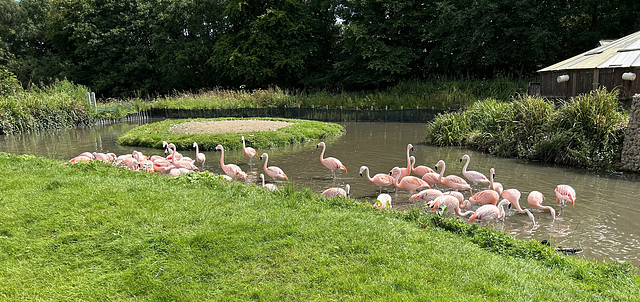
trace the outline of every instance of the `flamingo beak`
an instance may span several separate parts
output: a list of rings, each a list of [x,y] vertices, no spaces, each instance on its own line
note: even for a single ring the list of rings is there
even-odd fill
[[[364,175],[361,173],[358,174],[362,177]]]

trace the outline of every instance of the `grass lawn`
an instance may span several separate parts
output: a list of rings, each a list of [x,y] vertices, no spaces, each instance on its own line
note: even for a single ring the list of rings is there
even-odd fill
[[[0,299],[28,301],[43,300],[144,300],[199,301],[203,300],[328,301],[342,300],[369,301],[638,301],[640,291],[640,278],[630,266],[589,262],[558,255],[552,249],[533,242],[519,242],[501,233],[463,224],[458,219],[444,219],[414,210],[405,213],[376,209],[367,203],[344,198],[326,199],[308,190],[294,191],[289,187],[275,193],[259,187],[227,182],[207,172],[172,179],[162,175],[128,171],[97,162],[74,164],[31,156],[0,154]]]

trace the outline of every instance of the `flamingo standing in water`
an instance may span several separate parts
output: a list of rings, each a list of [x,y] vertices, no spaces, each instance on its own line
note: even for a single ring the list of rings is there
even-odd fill
[[[445,171],[446,165],[444,161],[440,160],[436,165],[436,171],[437,167],[441,167],[441,171],[438,179],[439,183],[448,187],[454,190],[468,190],[472,194],[471,188],[469,184],[462,178],[458,176],[454,175],[450,175],[446,177],[443,177]]]
[[[395,179],[395,183],[396,188],[405,189],[409,190],[411,195],[417,190],[423,188],[430,188],[429,184],[421,179],[413,176],[406,176],[400,179],[399,167],[394,167],[390,174],[396,175]]]
[[[392,207],[391,203],[392,199],[390,195],[385,193],[383,193],[378,196],[375,204],[374,204],[377,208],[382,209],[388,208],[388,209],[392,208]]]
[[[344,189],[336,187],[326,189],[320,194],[327,197],[331,197],[331,198],[339,196],[346,197],[349,195],[350,188],[350,184],[346,184]]]
[[[320,155],[320,160],[323,165],[327,168],[330,169],[333,175],[333,179],[336,179],[335,170],[339,170],[341,169],[345,171],[345,173],[348,173],[346,168],[341,162],[341,161],[333,157],[328,157],[324,158],[324,155],[326,148],[325,142],[321,142],[316,145],[318,149],[321,145],[323,147],[322,151]]]
[[[498,182],[494,182],[495,170],[496,169],[492,168],[490,170],[490,184],[489,189],[493,190],[501,194],[503,190],[503,188],[502,184]]]
[[[495,205],[497,204],[500,197],[500,196],[496,191],[492,190],[484,190],[475,194],[469,198],[469,201],[477,203],[481,205],[491,204]]]
[[[288,176],[284,173],[282,169],[276,166],[271,166],[267,167],[268,161],[268,155],[267,153],[263,153],[260,157],[260,158],[265,160],[265,162],[263,168],[264,172],[268,175],[277,180],[288,180]]]
[[[436,172],[432,169],[426,166],[422,165],[415,167],[415,162],[416,160],[414,156],[410,156],[411,164],[411,172],[419,176],[419,177],[423,177],[425,174],[430,173],[434,173]]]
[[[543,210],[549,210],[552,217],[552,220],[555,220],[556,213],[554,208],[553,208],[549,206],[543,206],[542,203],[543,202],[545,198],[543,194],[541,192],[537,191],[534,191],[530,192],[527,199],[530,206]]]
[[[490,183],[490,180],[483,174],[477,171],[468,171],[467,168],[470,162],[470,157],[468,154],[464,154],[460,161],[461,162],[466,159],[466,163],[463,167],[462,174],[465,178],[473,183],[473,185],[477,185],[479,183]]]
[[[250,147],[246,147],[245,140],[244,136],[241,136],[242,141],[243,145],[243,152],[245,156],[250,158],[250,162],[247,164],[252,165],[252,158],[255,156],[257,156],[257,152],[254,148]]]
[[[362,178],[363,174],[363,173],[366,169],[366,175],[368,180],[375,185],[379,187],[380,191],[378,192],[381,194],[382,187],[386,187],[392,185],[394,185],[395,179],[391,176],[390,175],[381,173],[374,175],[374,178],[370,177],[369,168],[366,166],[361,166],[360,171],[360,173],[359,173]]]
[[[221,152],[220,163],[222,169],[225,173],[228,176],[232,178],[243,178],[246,182],[247,178],[247,174],[241,170],[241,168],[234,164],[229,164],[225,165],[224,162],[224,149],[222,145],[217,145],[214,150],[220,150]]]
[[[261,178],[262,186],[262,187],[267,189],[271,191],[276,191],[277,189],[277,187],[273,184],[265,184],[265,180],[264,175],[263,173],[260,173],[259,177]]]
[[[397,179],[400,180],[404,177],[410,175],[410,174],[412,170],[411,164],[410,153],[409,155],[410,150],[413,150],[413,146],[412,144],[408,144],[407,147],[407,168],[398,168],[401,170],[399,170]],[[396,178],[395,175],[394,178]]]
[[[567,201],[570,202],[570,203],[573,208],[576,198],[576,193],[574,189],[570,186],[561,184],[556,187],[555,190],[557,204],[561,204],[563,207]]]
[[[199,148],[197,143],[195,141],[193,144],[193,148],[194,146],[196,150],[196,161],[201,163],[203,166],[206,159],[205,154],[199,152]]]
[[[535,219],[532,213],[527,209],[522,209],[519,203],[519,198],[520,200],[521,195],[520,191],[516,189],[507,189],[502,192],[501,196],[505,199],[509,201],[516,209],[519,213],[527,214],[534,225],[536,224]]]
[[[483,221],[490,222],[495,222],[504,218],[505,214],[503,206],[509,204],[509,200],[504,199],[499,202],[497,206],[492,204],[484,205],[477,209],[474,214],[470,217],[468,221],[472,222],[476,219]]]

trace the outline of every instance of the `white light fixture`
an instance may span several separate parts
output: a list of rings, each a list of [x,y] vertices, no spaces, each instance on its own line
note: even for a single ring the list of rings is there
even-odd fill
[[[634,81],[636,77],[636,74],[631,72],[627,72],[622,74],[622,79],[625,80],[630,81]]]
[[[562,75],[557,77],[557,82],[560,83],[569,81],[569,75]]]

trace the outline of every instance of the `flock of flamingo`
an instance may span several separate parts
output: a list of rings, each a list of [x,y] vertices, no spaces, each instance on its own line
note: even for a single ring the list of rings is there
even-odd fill
[[[407,144],[407,167],[393,167],[389,173],[379,173],[371,177],[368,166],[360,166],[359,175],[365,177],[380,190],[375,205],[379,208],[391,208],[392,196],[381,191],[386,187],[395,187],[395,192],[399,189],[408,190],[412,195],[409,200],[424,202],[433,212],[442,209],[445,214],[467,217],[469,222],[477,220],[489,223],[505,219],[504,206],[513,206],[518,213],[526,214],[535,226],[536,222],[531,210],[521,208],[519,201],[522,195],[516,188],[504,189],[502,184],[494,181],[495,169],[490,169],[488,178],[480,172],[467,170],[470,162],[470,156],[466,154],[461,157],[460,162],[466,161],[462,170],[462,177],[455,175],[444,176],[446,164],[443,160],[438,161],[434,170],[426,166],[415,166],[415,157],[410,155],[414,145]],[[155,155],[149,157],[138,151],[118,156],[112,153],[85,152],[71,159],[71,162],[98,160],[111,163],[134,170],[162,173],[175,176],[199,170],[197,163],[205,164],[205,154],[199,152],[197,142],[192,143],[195,150],[195,160],[178,152],[175,145],[164,141],[164,145],[166,157]],[[268,166],[268,154],[263,152],[260,158],[264,160],[263,171],[259,176],[263,187],[273,191],[279,189],[275,184],[265,183],[265,174],[276,180],[285,181],[289,179],[282,169],[275,166]],[[223,177],[230,180],[237,179],[247,180],[247,174],[237,164],[224,164],[224,147],[218,144],[214,149],[221,151],[220,165],[224,173]],[[336,179],[336,171],[342,170],[347,174],[347,168],[336,157],[324,157],[326,149],[326,142],[319,142],[315,148],[322,148],[319,161],[332,172],[333,179]],[[569,202],[573,207],[577,196],[575,191],[570,185],[560,184],[555,189],[556,203],[563,208]],[[549,212],[553,219],[557,218],[554,207],[542,205],[545,198],[541,192],[533,191],[528,194],[527,200],[530,207]],[[321,194],[328,197],[349,196],[350,184],[344,186],[325,189]],[[252,165],[252,159],[258,155],[255,149],[247,146],[243,135],[242,142],[244,155],[249,158],[249,165]],[[488,184],[487,188],[474,194],[471,185]],[[470,197],[466,200],[463,193],[469,191]],[[440,167],[440,173],[436,172]]]

